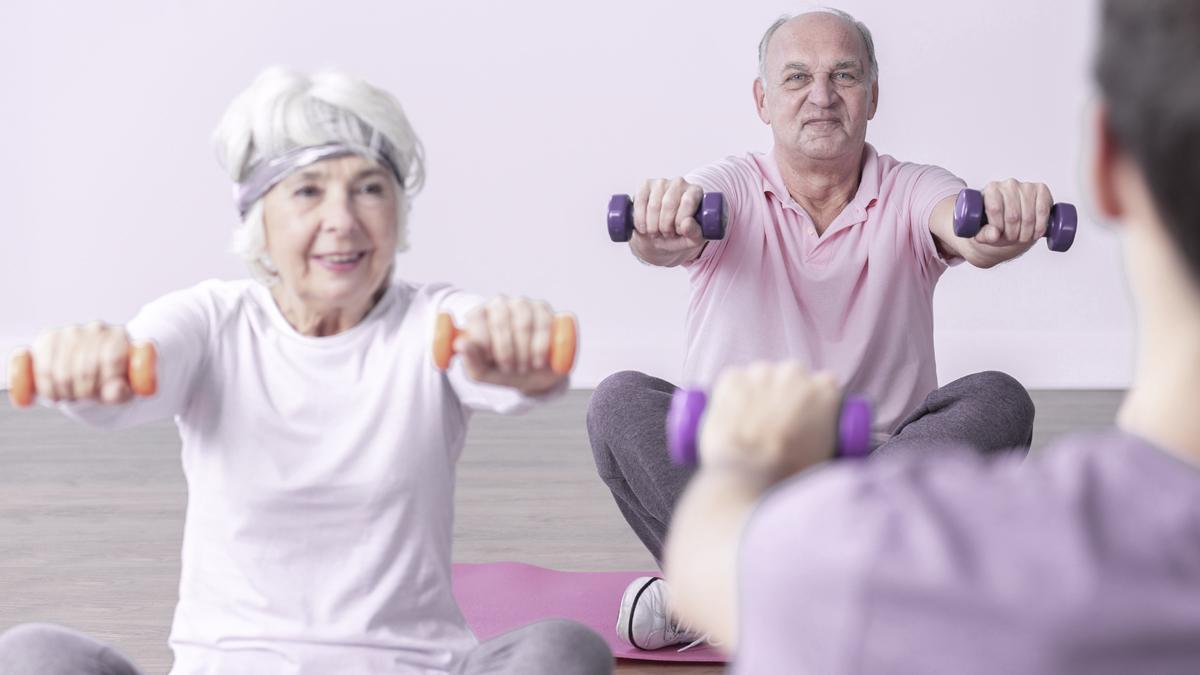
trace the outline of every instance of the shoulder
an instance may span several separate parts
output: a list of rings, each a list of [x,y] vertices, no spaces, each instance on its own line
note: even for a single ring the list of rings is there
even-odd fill
[[[396,314],[402,314],[409,319],[427,319],[431,322],[438,313],[449,313],[460,326],[469,311],[485,302],[485,298],[481,295],[467,291],[447,282],[416,282],[396,280],[390,290],[396,296],[389,310]]]
[[[186,288],[172,291],[150,302],[143,309],[143,313],[155,314],[190,315],[216,323],[238,312],[253,295],[260,283],[248,279],[231,281],[227,280],[210,279]]]
[[[946,168],[937,165],[899,160],[890,155],[879,154],[873,159],[874,169],[878,174],[881,186],[890,185],[894,186],[901,185],[912,187],[929,186],[935,189],[945,187],[958,189],[965,185],[964,181]],[[868,159],[868,165],[872,165],[872,160]]]
[[[461,295],[462,291],[452,284],[445,282],[415,282],[395,279],[389,292],[394,293],[397,301],[396,305],[408,305],[408,311],[425,311],[429,312],[446,311],[448,303],[452,303],[456,296]]]
[[[734,187],[761,190],[764,183],[764,177],[770,170],[765,163],[772,161],[769,155],[751,152],[742,155],[730,156],[698,167],[688,174],[689,181],[705,185],[715,184],[728,189]]]
[[[1071,436],[1027,459],[1020,453],[987,460],[969,448],[917,458],[885,457],[859,462],[840,462],[784,483],[765,498],[752,517],[744,544],[753,548],[771,547],[784,531],[804,532],[813,545],[778,564],[804,565],[815,549],[825,562],[874,570],[905,570],[873,581],[881,586],[944,587],[956,579],[975,588],[981,596],[1000,591],[1013,573],[1097,574],[1115,564],[1116,550],[1101,559],[1089,542],[1100,540],[1114,542],[1120,551],[1160,549],[1172,537],[1171,528],[1200,526],[1200,472],[1135,437],[1116,431]],[[1146,501],[1146,491],[1158,489],[1167,496]],[[1024,598],[1034,604],[1054,598]]]
[[[906,518],[913,522],[933,515],[929,512],[937,503],[947,508],[958,501],[986,501],[978,486],[1009,481],[1011,475],[1021,470],[1018,462],[1005,459],[986,463],[968,449],[946,451],[948,455],[926,458],[879,457],[864,461],[840,461],[812,470],[780,485],[761,502],[753,517],[754,527],[769,530],[782,525],[781,519],[800,518],[812,528],[838,530],[857,521],[856,531],[866,531],[868,522],[878,525],[892,518]],[[962,513],[959,508],[950,508],[953,513]],[[923,499],[914,499],[914,495],[924,495]]]

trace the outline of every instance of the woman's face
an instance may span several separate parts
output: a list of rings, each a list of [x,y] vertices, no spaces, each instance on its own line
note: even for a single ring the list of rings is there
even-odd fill
[[[400,194],[392,174],[379,164],[358,155],[349,155],[321,161],[300,169],[273,187],[263,199],[267,251],[285,290],[316,312],[350,310],[373,303],[373,296],[388,276],[396,248]]]

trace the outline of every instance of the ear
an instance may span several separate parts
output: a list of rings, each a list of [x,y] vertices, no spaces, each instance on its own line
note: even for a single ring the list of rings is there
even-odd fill
[[[1090,132],[1092,137],[1091,165],[1090,170],[1093,194],[1098,211],[1105,217],[1111,219],[1120,219],[1125,213],[1126,209],[1121,198],[1119,180],[1119,161],[1121,157],[1121,151],[1108,123],[1107,109],[1100,105],[1093,113]]]
[[[872,83],[871,90],[871,102],[869,107],[868,120],[873,119],[877,111],[879,96],[879,86],[877,80]]]
[[[756,110],[761,121],[765,124],[770,124],[770,118],[766,108],[765,99],[765,89],[761,78],[755,78],[753,85],[753,94],[755,102]]]

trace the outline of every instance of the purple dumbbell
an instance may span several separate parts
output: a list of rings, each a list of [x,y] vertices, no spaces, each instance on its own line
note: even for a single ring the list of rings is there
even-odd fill
[[[697,440],[700,421],[707,403],[707,396],[703,390],[682,388],[675,391],[667,418],[667,433],[668,447],[673,461],[678,464],[693,465],[697,463]],[[838,436],[835,457],[857,458],[867,456],[871,451],[870,441],[871,409],[866,399],[860,396],[847,396],[843,400],[839,418]]]
[[[954,230],[959,237],[970,238],[976,236],[982,227],[988,223],[987,215],[984,209],[983,198],[981,191],[968,188],[961,190],[956,201],[954,213]],[[1065,252],[1072,246],[1075,236],[1078,217],[1076,207],[1071,203],[1059,202],[1051,206],[1048,229],[1045,235],[1049,249],[1058,252]]]
[[[724,238],[728,216],[723,194],[718,192],[707,192],[703,195],[701,203],[694,216],[700,225],[702,237],[707,240],[718,240]],[[612,241],[617,242],[629,241],[635,228],[633,222],[633,202],[628,194],[616,194],[611,197],[608,205],[607,218],[608,231]]]

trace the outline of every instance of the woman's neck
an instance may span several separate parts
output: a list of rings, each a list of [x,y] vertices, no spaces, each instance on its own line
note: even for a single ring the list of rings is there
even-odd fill
[[[345,306],[315,307],[306,303],[296,294],[278,283],[271,287],[271,294],[282,315],[295,330],[302,335],[313,337],[327,337],[344,332],[359,324],[382,298],[387,288],[386,281],[365,301]]]
[[[1137,363],[1133,384],[1118,414],[1118,423],[1121,428],[1141,436],[1189,462],[1200,465],[1200,375],[1200,310],[1170,312],[1160,305],[1153,313],[1146,311],[1141,319]]]

